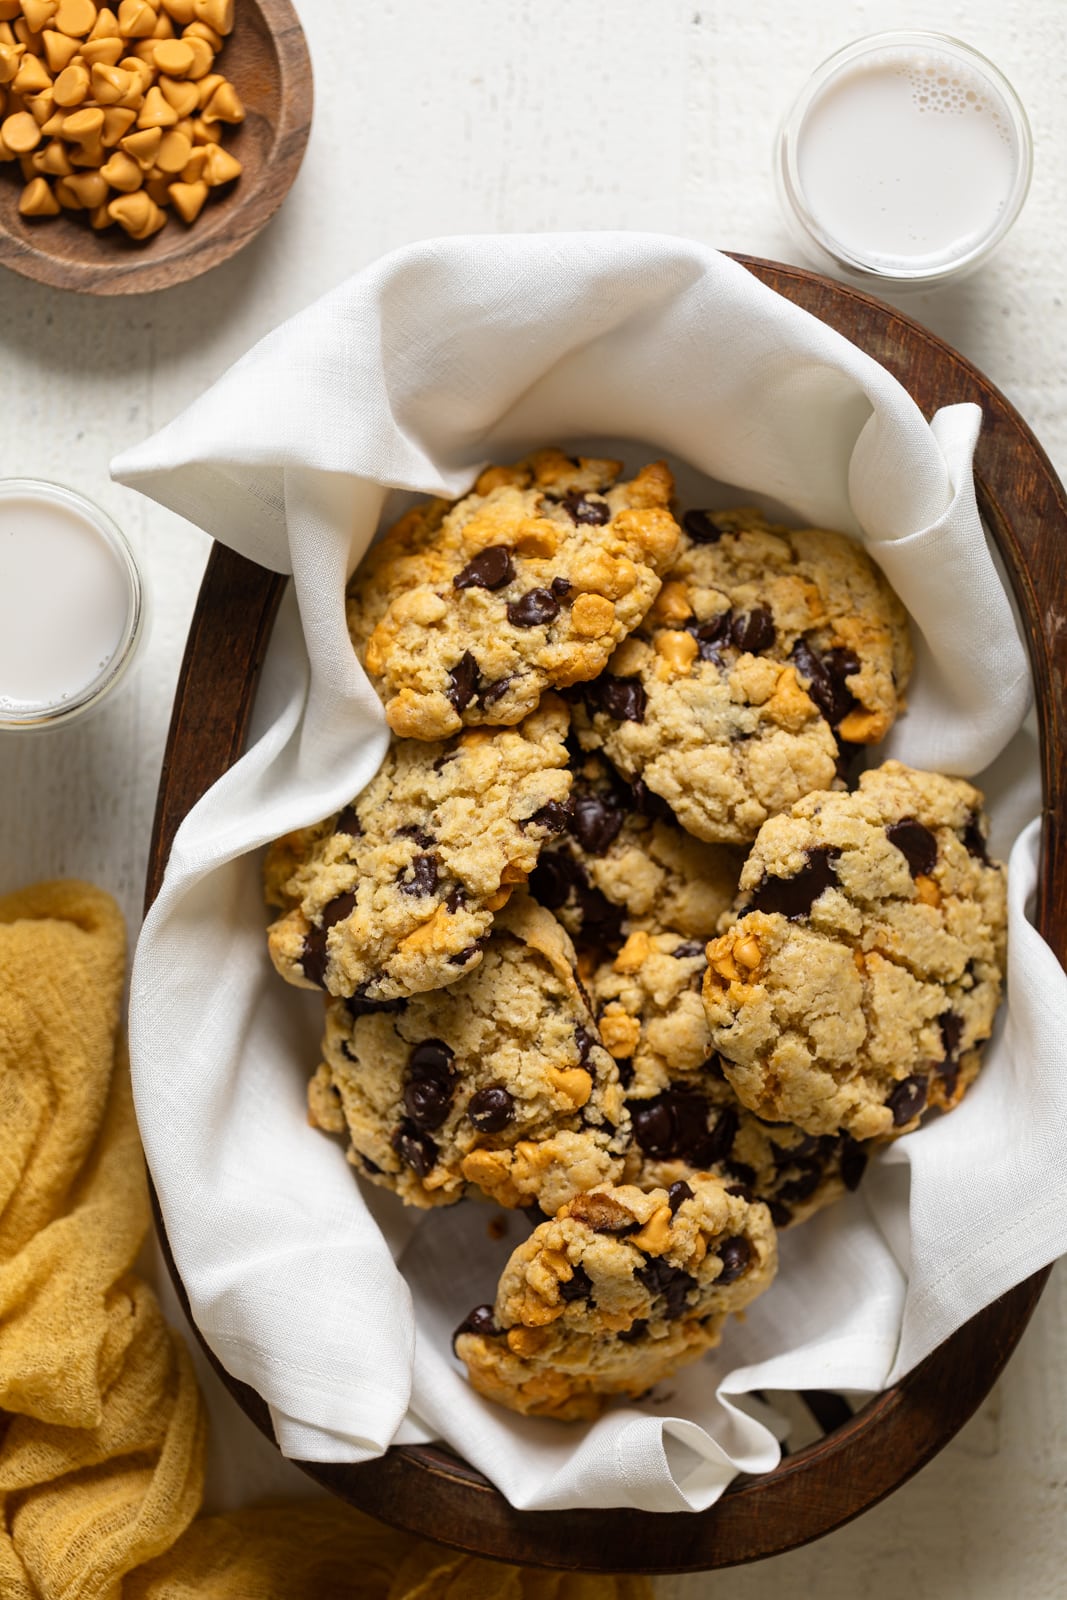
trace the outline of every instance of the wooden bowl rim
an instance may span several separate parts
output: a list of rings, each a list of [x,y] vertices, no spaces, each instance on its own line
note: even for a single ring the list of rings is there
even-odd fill
[[[105,297],[159,292],[189,282],[236,256],[260,234],[282,205],[296,177],[307,146],[313,110],[313,79],[307,42],[292,0],[237,0],[255,7],[262,17],[278,63],[279,115],[272,127],[270,155],[253,183],[237,188],[221,202],[230,208],[224,224],[199,238],[196,225],[190,227],[179,248],[163,256],[136,253],[117,240],[114,261],[104,263],[58,256],[8,229],[0,219],[0,264],[25,278],[56,288]],[[259,210],[256,226],[247,232],[234,224],[254,206]]]
[[[482,1475],[441,1445],[391,1447],[381,1459],[357,1465],[295,1463],[326,1490],[395,1526],[489,1558],[564,1570],[661,1573],[709,1570],[779,1554],[828,1533],[874,1505],[920,1469],[967,1421],[997,1379],[1032,1314],[1051,1269],[1045,1267],[984,1309],[896,1385],[875,1397],[847,1421],[761,1477],[736,1479],[717,1503],[703,1512],[666,1514],[621,1509],[519,1512]],[[1021,613],[1034,675],[1041,743],[1043,814],[1036,925],[1061,961],[1067,952],[1067,903],[1062,816],[1067,814],[1067,743],[1064,738],[1064,685],[1067,681],[1067,630],[1058,628],[1055,598],[1067,592],[1067,497],[1042,449],[1016,410],[975,366],[916,321],[857,289],[791,265],[733,254],[758,279],[822,319],[895,372],[926,412],[967,399],[981,404],[985,418],[974,465],[979,507],[999,549]],[[146,909],[157,895],[174,834],[186,812],[243,750],[254,692],[286,580],[216,544],[211,553],[187,643],[162,770],[146,888]],[[209,1360],[237,1403],[268,1438],[274,1437],[266,1404],[255,1391],[229,1374],[196,1328],[153,1194],[156,1220],[171,1279]]]

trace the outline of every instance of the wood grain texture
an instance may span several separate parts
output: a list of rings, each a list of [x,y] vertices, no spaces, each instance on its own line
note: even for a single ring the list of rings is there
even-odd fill
[[[247,110],[244,122],[228,131],[223,145],[243,164],[242,176],[217,196],[212,195],[196,222],[188,227],[172,212],[165,228],[143,243],[132,240],[118,226],[94,233],[83,214],[63,212],[57,217],[25,218],[17,210],[24,182],[17,162],[0,164],[0,265],[50,286],[96,295],[131,295],[163,290],[188,281],[231,258],[261,232],[280,206],[298,171],[309,137],[313,102],[311,64],[304,35],[290,0],[236,0],[236,24],[219,57],[220,70],[233,82]]]
[[[321,1486],[387,1521],[478,1553],[537,1565],[598,1571],[686,1572],[736,1564],[794,1548],[853,1518],[899,1486],[945,1445],[985,1397],[1018,1341],[1048,1276],[1041,1271],[984,1310],[908,1376],[837,1428],[758,1479],[736,1481],[717,1505],[700,1514],[665,1516],[629,1511],[517,1512],[482,1476],[441,1447],[393,1447],[382,1460],[355,1466],[300,1464]],[[1037,690],[1042,749],[1043,847],[1036,923],[1061,961],[1067,953],[1067,896],[1062,822],[1067,776],[1063,694],[1067,673],[1067,499],[1043,452],[1022,419],[981,373],[938,338],[900,313],[854,290],[800,269],[740,256],[739,260],[764,282],[850,338],[900,378],[927,415],[946,404],[967,400],[980,404],[985,420],[974,463],[979,504],[1003,559],[1022,616]],[[284,580],[218,548],[206,576],[179,686],[159,801],[148,879],[149,903],[158,889],[173,836],[188,806],[237,755],[255,688],[255,676]],[[206,1352],[239,1404],[269,1438],[269,1421],[263,1399],[226,1373]]]

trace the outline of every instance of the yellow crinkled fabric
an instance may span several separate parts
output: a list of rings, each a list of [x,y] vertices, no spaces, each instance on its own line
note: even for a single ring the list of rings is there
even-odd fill
[[[336,1501],[312,1501],[199,1518],[206,1430],[204,1410],[185,1345],[165,1323],[153,1292],[132,1269],[150,1217],[126,1061],[118,1041],[126,940],[121,916],[112,898],[87,883],[59,881],[0,898],[0,1597],[4,1600],[399,1600],[651,1600],[646,1580],[540,1572],[468,1558],[390,1530]]]

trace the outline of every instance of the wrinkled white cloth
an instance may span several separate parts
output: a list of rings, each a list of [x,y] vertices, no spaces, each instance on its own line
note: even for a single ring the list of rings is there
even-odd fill
[[[138,1117],[174,1254],[198,1323],[226,1367],[266,1397],[284,1453],[313,1460],[367,1460],[398,1438],[441,1436],[493,1479],[519,1508],[626,1505],[662,1511],[706,1508],[736,1472],[769,1470],[779,1457],[772,1424],[749,1392],[814,1387],[876,1392],[910,1368],[978,1309],[1067,1248],[1067,1174],[1059,1157],[1067,1105],[1067,978],[1026,917],[1036,877],[1040,799],[1036,743],[1024,726],[1030,690],[1026,657],[975,508],[970,462],[981,419],[976,406],[946,407],[928,425],[905,391],[874,361],[719,254],[678,238],[609,234],[455,238],[408,247],[378,262],[270,335],[176,421],[114,462],[113,473],[265,566],[294,575],[268,659],[250,750],[186,817],[139,944],[132,982],[131,1039]],[[341,807],[368,782],[387,744],[382,709],[349,648],[342,605],[345,580],[404,490],[457,495],[481,465],[547,442],[621,441],[632,466],[663,452],[677,465],[684,503],[727,504],[741,496],[862,538],[910,609],[919,659],[910,706],[885,750],[915,765],[975,776],[989,794],[995,851],[1011,858],[1010,995],[982,1077],[961,1108],[877,1156],[859,1192],[783,1239],[780,1278],[711,1356],[680,1374],[659,1399],[620,1406],[582,1427],[514,1417],[474,1395],[449,1352],[449,1333],[473,1303],[492,1298],[497,1270],[520,1233],[491,1244],[483,1206],[413,1214],[379,1191],[364,1194],[337,1146],[306,1125],[305,1081],[318,1059],[321,1002],[280,984],[266,959],[259,871],[262,844]]]

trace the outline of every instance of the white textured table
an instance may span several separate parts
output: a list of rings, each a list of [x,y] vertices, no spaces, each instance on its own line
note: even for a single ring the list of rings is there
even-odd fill
[[[810,68],[840,44],[879,27],[937,27],[963,36],[1002,66],[1027,105],[1036,138],[1036,178],[1024,213],[996,260],[964,285],[900,302],[987,372],[1029,420],[1062,476],[1067,476],[1067,207],[1067,11],[1062,0],[972,0],[924,9],[911,1],[797,0],[742,6],[719,0],[392,0],[296,0],[311,43],[316,85],[315,122],[307,159],[293,194],[263,239],[213,275],[168,294],[118,303],[66,296],[6,275],[0,289],[0,471],[68,481],[109,508],[131,536],[151,586],[155,626],[135,682],[92,723],[56,736],[0,741],[0,888],[61,873],[91,877],[115,892],[137,929],[157,778],[175,680],[208,540],[108,481],[109,457],[169,419],[269,328],[387,249],[430,234],[618,227],[661,230],[772,258],[796,259],[777,212],[769,160],[777,120]],[[722,1576],[659,1581],[659,1600],[688,1600],[728,1589],[734,1600],[817,1593],[825,1600],[1001,1600],[1063,1596],[1067,1558],[1067,1274],[1059,1268],[1006,1375],[972,1423],[918,1478],[857,1523],[804,1550]],[[275,1457],[213,1384],[212,1503],[236,1503],[266,1492],[308,1492],[304,1478]]]

